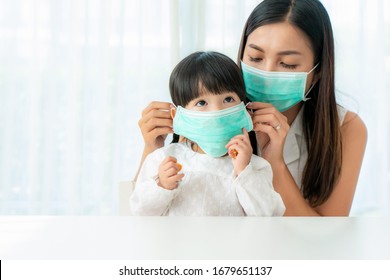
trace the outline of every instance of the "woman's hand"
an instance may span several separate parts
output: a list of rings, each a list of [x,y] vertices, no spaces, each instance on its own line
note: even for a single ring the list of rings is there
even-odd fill
[[[250,142],[249,135],[246,129],[243,127],[243,132],[244,134],[233,137],[226,146],[229,151],[229,155],[232,159],[233,164],[235,173],[237,176],[247,167],[250,162],[252,156],[253,150]]]
[[[148,153],[152,152],[157,149],[164,146],[164,141],[168,133],[173,133],[172,124],[173,126],[173,121],[170,112],[171,104],[167,102],[152,102],[143,110],[141,119],[139,120],[138,124],[140,128],[144,139],[145,147]]]
[[[178,162],[177,164],[177,159],[174,157],[168,157],[164,159],[164,160],[160,165],[158,173],[159,179],[158,185],[161,187],[165,189],[172,190],[178,187],[178,183],[184,176],[184,174],[178,174],[182,167]]]
[[[257,141],[261,151],[261,156],[268,161],[271,165],[278,164],[284,164],[283,149],[287,134],[290,127],[287,121],[287,117],[280,113],[272,104],[257,102],[253,102],[246,107],[253,110],[252,118]]]

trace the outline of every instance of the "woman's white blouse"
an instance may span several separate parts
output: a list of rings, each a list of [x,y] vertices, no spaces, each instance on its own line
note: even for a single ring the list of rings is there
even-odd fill
[[[265,160],[255,155],[252,156],[250,164],[238,176],[234,176],[232,160],[229,156],[214,158],[206,154],[200,154],[191,150],[185,142],[177,144],[171,144],[159,149],[148,155],[140,171],[136,185],[130,199],[130,206],[133,215],[149,215],[212,216],[241,216],[245,215],[256,216],[280,216],[284,214],[285,207],[279,194],[274,191],[272,184],[272,170],[270,164]],[[182,166],[181,172],[185,175],[175,190],[168,190],[158,186],[156,179],[160,163],[168,156],[175,157]]]

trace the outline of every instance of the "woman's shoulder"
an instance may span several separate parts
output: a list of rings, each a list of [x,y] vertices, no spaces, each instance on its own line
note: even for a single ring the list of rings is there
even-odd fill
[[[364,122],[359,116],[358,114],[351,111],[346,111],[343,120],[341,127],[341,130],[344,135],[344,136],[348,136],[357,137],[365,139],[367,136],[367,129]]]
[[[352,127],[356,129],[361,129],[359,130],[365,129],[365,125],[363,121],[359,116],[358,114],[354,112],[349,110],[345,107],[338,104],[337,107],[340,123],[342,129],[346,127]]]
[[[344,143],[348,143],[348,145],[355,143],[357,149],[364,150],[367,142],[367,128],[363,121],[358,114],[347,110],[343,108],[344,112],[344,117],[343,117],[340,129],[341,129],[342,140]]]

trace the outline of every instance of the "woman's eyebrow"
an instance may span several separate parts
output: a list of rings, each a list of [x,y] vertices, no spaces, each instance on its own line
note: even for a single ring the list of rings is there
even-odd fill
[[[278,52],[278,55],[302,55],[302,53],[298,51],[294,50],[286,50],[284,51]]]
[[[302,53],[296,50],[283,50],[285,51],[278,52],[277,55],[302,55]],[[260,47],[254,44],[249,44],[248,46],[251,48],[255,49],[264,53],[266,52]]]
[[[260,47],[256,45],[252,44],[247,45],[251,48],[255,49],[259,51],[264,52],[264,50]]]

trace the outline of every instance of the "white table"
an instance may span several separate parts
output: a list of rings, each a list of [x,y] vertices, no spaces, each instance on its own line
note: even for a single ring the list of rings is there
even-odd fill
[[[381,218],[358,217],[354,218],[283,218],[227,217],[71,217],[58,216],[54,217],[40,216],[2,216],[0,220],[0,259],[79,259],[104,260],[115,259],[142,260],[159,259],[163,260],[182,259],[212,260],[245,259],[267,259],[271,260],[298,259],[305,260],[314,259],[323,260],[334,259],[369,260],[390,259],[390,219],[385,217]]]

